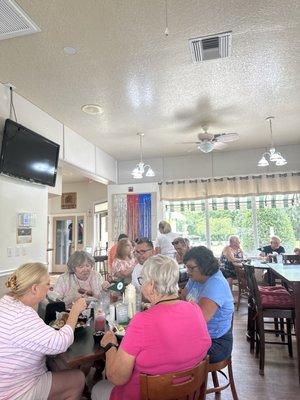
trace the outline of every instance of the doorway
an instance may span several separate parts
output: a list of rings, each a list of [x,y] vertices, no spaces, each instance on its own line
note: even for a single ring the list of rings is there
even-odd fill
[[[66,272],[66,265],[70,255],[76,251],[81,251],[84,249],[85,241],[85,219],[84,215],[67,216],[53,217],[53,249],[52,272]]]

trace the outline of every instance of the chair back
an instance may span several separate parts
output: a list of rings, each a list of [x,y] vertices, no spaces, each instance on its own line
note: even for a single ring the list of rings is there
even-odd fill
[[[141,400],[205,400],[206,392],[208,369],[208,356],[206,359],[199,363],[196,367],[183,371],[154,376],[145,374],[140,374],[140,386]]]
[[[249,291],[245,272],[244,267],[245,266],[235,265],[235,270],[240,290],[244,293],[248,293]]]
[[[247,283],[249,288],[251,299],[254,305],[256,306],[257,310],[262,310],[261,300],[259,291],[257,281],[255,276],[254,267],[248,264],[244,264],[244,268],[246,276]]]
[[[300,255],[294,255],[296,254],[290,255],[285,254],[284,256],[283,254],[283,263],[286,264],[300,264]]]

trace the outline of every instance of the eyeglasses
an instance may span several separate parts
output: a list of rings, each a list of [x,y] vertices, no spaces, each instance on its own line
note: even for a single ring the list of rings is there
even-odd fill
[[[148,250],[144,250],[136,251],[135,249],[134,254],[137,255],[143,255],[147,252],[153,250],[151,249],[146,249]]]
[[[194,269],[198,268],[198,266],[194,266],[190,267],[191,266],[186,266],[186,267],[188,271],[193,272]]]
[[[172,243],[173,247],[174,245],[178,245],[180,243],[185,243],[181,241],[173,241]]]
[[[144,285],[143,284],[143,278],[142,277],[138,277],[137,279],[140,286]]]
[[[81,264],[83,265],[79,265],[75,267],[80,270],[84,268],[91,269],[92,269],[92,265],[90,264]]]

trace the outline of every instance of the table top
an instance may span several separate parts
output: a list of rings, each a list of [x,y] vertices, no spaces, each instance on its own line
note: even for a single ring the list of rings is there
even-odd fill
[[[92,326],[84,328],[84,330],[78,333],[75,333],[74,343],[69,347],[67,351],[56,356],[60,358],[63,363],[68,367],[72,368],[76,368],[85,363],[97,360],[97,359],[104,358],[104,352],[100,349],[99,345],[95,345],[93,335],[94,328]]]
[[[300,264],[285,264],[277,263],[279,264],[274,263],[267,264],[268,266],[272,271],[286,280],[290,282],[300,282]]]

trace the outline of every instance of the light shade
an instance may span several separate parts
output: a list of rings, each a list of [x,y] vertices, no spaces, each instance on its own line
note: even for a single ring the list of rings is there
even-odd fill
[[[264,155],[263,155],[261,159],[259,160],[258,165],[260,167],[264,167],[269,165],[269,163]]]
[[[198,150],[199,148],[202,152],[207,153],[211,152],[212,151],[214,147],[214,143],[210,141],[204,141],[198,144]]]

